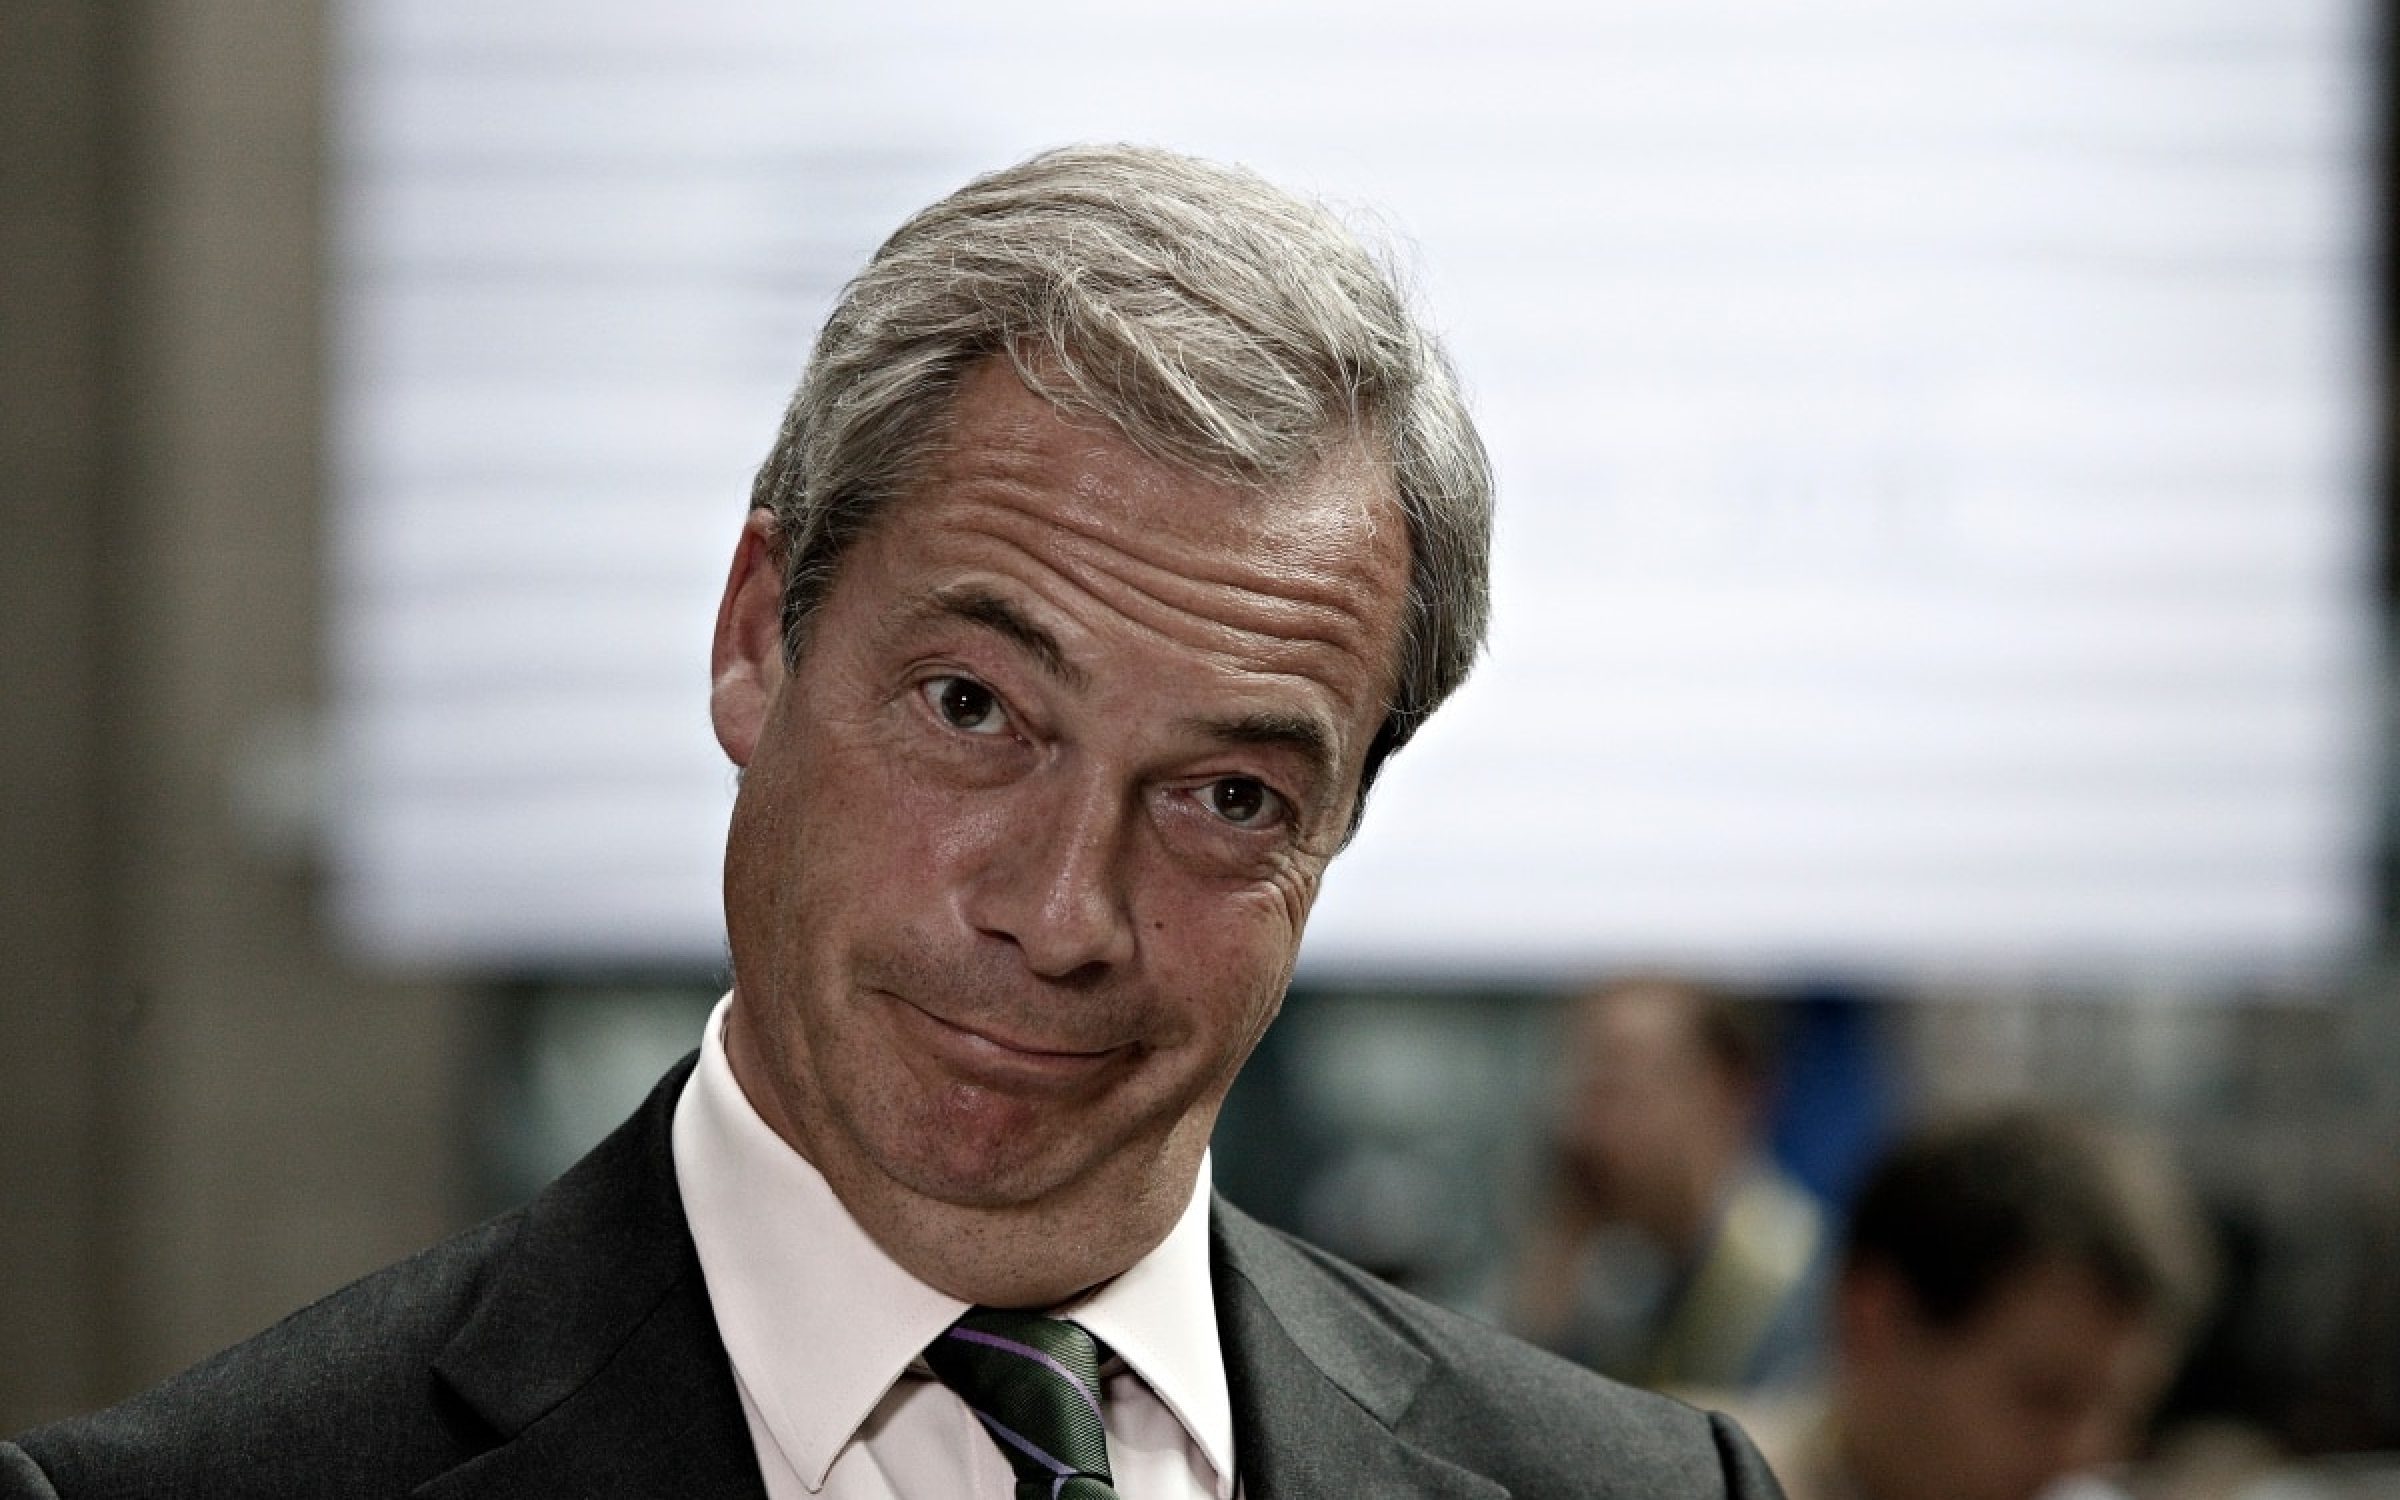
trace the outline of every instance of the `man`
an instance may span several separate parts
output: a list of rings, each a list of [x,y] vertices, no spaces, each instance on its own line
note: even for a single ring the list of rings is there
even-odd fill
[[[1773,1483],[1730,1423],[1612,1387],[1384,1287],[1247,1219],[1209,1194],[1204,1152],[1223,1094],[1280,1004],[1309,907],[1377,769],[1464,675],[1485,619],[1488,471],[1440,356],[1373,262],[1330,220],[1246,175],[1158,152],[1097,148],[1054,153],[974,183],[905,224],[841,298],[759,479],[716,622],[711,713],[740,780],[724,875],[733,986],[702,1044],[632,1121],[527,1208],[369,1279],[118,1410],[30,1434],[0,1458],[6,1494],[1002,1496],[1230,1496],[1772,1495]]]
[[[2035,1108],[2019,1107],[1947,1122],[1900,1144],[1871,1174],[1850,1214],[1836,1293],[1833,1363],[1822,1395],[1756,1414],[1759,1437],[1794,1500],[2028,1500],[2080,1475],[2086,1494],[2110,1493],[2091,1472],[2129,1455],[2207,1295],[2209,1252],[2197,1211],[2163,1164],[2099,1127]]]
[[[1645,977],[1609,984],[1577,996],[1567,1008],[1552,1175],[1507,1290],[1507,1325],[1533,1341],[1611,1376],[1659,1389],[1747,1390],[1788,1383],[1806,1372],[1815,1355],[1826,1235],[1817,1199],[1766,1159],[1759,1146],[1771,1087],[1771,1040],[1761,1007],[1683,981]]]

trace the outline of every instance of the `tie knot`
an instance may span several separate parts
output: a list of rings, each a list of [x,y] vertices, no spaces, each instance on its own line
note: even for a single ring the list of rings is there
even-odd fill
[[[1075,1323],[1030,1313],[977,1307],[959,1319],[926,1349],[926,1360],[937,1376],[966,1402],[1010,1461],[1023,1500],[1112,1496],[1098,1372],[1102,1354],[1096,1339]]]

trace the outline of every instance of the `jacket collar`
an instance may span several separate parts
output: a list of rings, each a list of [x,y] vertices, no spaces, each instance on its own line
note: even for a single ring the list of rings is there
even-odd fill
[[[425,1500],[463,1500],[467,1497],[653,1493],[764,1499],[751,1441],[675,1186],[670,1119],[693,1062],[688,1058],[665,1077],[631,1119],[528,1206],[468,1320],[435,1362],[435,1374],[463,1410],[490,1430],[498,1445],[421,1488]]]
[[[1508,1490],[1426,1451],[1402,1436],[1410,1409],[1436,1367],[1431,1353],[1396,1322],[1376,1316],[1377,1301],[1341,1284],[1356,1273],[1330,1267],[1219,1199],[1214,1219],[1215,1285],[1245,1500],[1298,1500],[1365,1495],[1406,1495],[1434,1500],[1505,1500]]]

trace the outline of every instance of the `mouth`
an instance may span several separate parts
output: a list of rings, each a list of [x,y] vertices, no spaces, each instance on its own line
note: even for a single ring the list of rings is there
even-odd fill
[[[971,1023],[950,1019],[903,998],[893,996],[905,1023],[930,1052],[974,1081],[1004,1084],[1058,1085],[1085,1081],[1132,1053],[1134,1043],[1123,1043],[1094,1047],[1052,1039],[1023,1037],[987,1023]]]

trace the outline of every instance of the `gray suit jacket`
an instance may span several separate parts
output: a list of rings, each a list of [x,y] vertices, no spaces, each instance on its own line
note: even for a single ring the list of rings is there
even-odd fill
[[[690,1062],[671,1072],[632,1119],[529,1205],[354,1284],[123,1405],[0,1442],[0,1500],[95,1500],[99,1497],[423,1497],[764,1497],[755,1457],[676,1188],[668,1126]],[[1753,1448],[1729,1421],[1608,1383],[1470,1321],[1407,1296],[1218,1202],[1211,1235],[1218,1309],[1247,1500],[1305,1497],[1594,1497],[1771,1500],[1779,1494]]]

